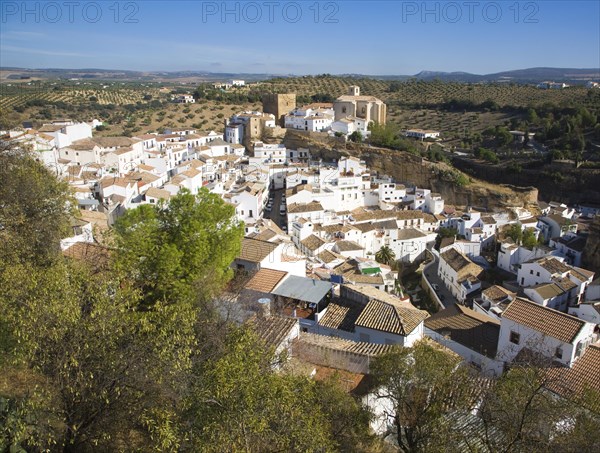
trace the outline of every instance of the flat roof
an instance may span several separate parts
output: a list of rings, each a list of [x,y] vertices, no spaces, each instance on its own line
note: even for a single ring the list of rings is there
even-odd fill
[[[333,285],[329,282],[291,275],[281,283],[279,285],[271,294],[311,303],[318,303],[330,292]]]

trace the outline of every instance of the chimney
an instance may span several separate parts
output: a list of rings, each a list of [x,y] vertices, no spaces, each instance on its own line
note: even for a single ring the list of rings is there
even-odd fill
[[[271,299],[267,298],[260,298],[262,299],[258,299],[258,317],[261,318],[267,318],[271,316]]]

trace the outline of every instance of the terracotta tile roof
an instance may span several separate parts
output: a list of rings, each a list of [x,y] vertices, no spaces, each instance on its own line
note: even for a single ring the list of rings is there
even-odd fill
[[[363,250],[363,247],[353,241],[342,240],[337,242],[336,243],[336,247],[340,252],[349,251],[356,251]]]
[[[287,274],[288,272],[265,268],[262,268],[246,283],[245,288],[266,293],[271,293],[273,290],[282,280]]]
[[[92,139],[98,146],[103,147],[128,147],[132,145],[141,141],[141,140],[123,136],[116,136],[112,137],[96,137]]]
[[[417,210],[406,210],[404,211],[397,211],[396,214],[396,218],[400,220],[412,220],[423,219],[425,214],[421,211]]]
[[[463,254],[452,247],[441,255],[444,259],[457,274],[457,282],[461,283],[468,280],[472,282],[478,280],[484,271],[482,267],[474,263]]]
[[[324,250],[318,254],[317,257],[318,258],[325,263],[328,264],[338,259],[344,259],[346,258],[342,256],[337,254],[336,253],[329,250]]]
[[[482,295],[489,299],[495,303],[503,302],[507,297],[513,298],[517,295],[509,291],[502,287],[497,285],[494,285],[482,291]]]
[[[365,233],[376,230],[376,226],[372,223],[370,222],[366,222],[364,223],[359,223],[354,225],[355,229],[356,228],[363,233]]]
[[[259,263],[272,253],[278,246],[278,244],[260,240],[245,237],[242,241],[240,254],[237,258],[252,262]]]
[[[145,195],[148,197],[160,199],[169,200],[171,196],[170,192],[166,190],[152,187],[145,192]]]
[[[555,240],[561,243],[567,247],[578,252],[583,252],[587,241],[587,237],[577,236],[572,237],[561,237]]]
[[[294,195],[301,191],[306,190],[312,193],[314,187],[310,184],[300,184],[290,188],[286,189],[286,197],[289,197]]]
[[[322,211],[323,208],[320,202],[311,202],[307,203],[301,203],[303,204],[293,203],[287,207],[288,213],[302,213],[307,212]]]
[[[268,316],[266,317],[258,317],[253,320],[252,326],[260,338],[269,346],[276,348],[289,336],[293,329],[297,326],[299,322],[296,318],[277,316]]]
[[[516,298],[503,313],[503,318],[510,320],[551,337],[567,343],[571,343],[585,324],[586,322],[575,317],[537,304],[521,298]]]
[[[378,344],[374,343],[360,342],[322,335],[310,333],[302,333],[297,343],[301,347],[304,345],[312,345],[334,350],[350,352],[359,355],[374,357],[389,352],[396,346],[392,345]]]
[[[301,241],[301,244],[305,246],[308,250],[313,251],[317,250],[320,247],[326,243],[324,240],[317,236],[313,234]]]
[[[536,261],[543,269],[547,270],[550,274],[554,274],[558,273],[563,274],[569,271],[570,267],[554,257],[544,257]]]
[[[468,348],[491,358],[495,358],[497,351],[497,346],[500,329],[500,323],[491,317],[478,313],[466,307],[454,304],[449,307],[433,315],[425,320],[425,327],[438,333],[444,336],[448,335],[450,339]]]
[[[585,269],[572,266],[571,269],[571,275],[572,275],[577,278],[581,281],[586,281],[589,279],[594,277],[595,273],[591,271]]]
[[[408,240],[413,239],[422,238],[426,236],[426,234],[417,229],[413,228],[404,228],[406,229],[402,229],[398,230],[398,240]]]
[[[338,300],[340,301],[330,303],[325,314],[321,319],[318,324],[325,327],[353,332],[355,324],[364,307],[364,305],[345,299]]]
[[[358,266],[358,261],[354,259],[349,259],[335,267],[332,272],[336,275],[342,275],[345,280],[354,284],[375,285],[382,285],[384,281],[382,274],[363,274]]]
[[[62,252],[63,256],[87,263],[89,265],[96,271],[107,269],[110,261],[111,250],[106,247],[93,243],[81,242],[77,242]]]
[[[368,211],[363,208],[358,208],[351,212],[352,218],[355,222],[363,222],[371,220],[396,219],[400,213],[400,211],[386,210],[370,210]],[[405,212],[411,212],[410,210]]]
[[[451,248],[441,254],[441,258],[455,271],[458,272],[465,267],[473,263],[467,257],[458,251],[454,248]]]
[[[114,185],[121,187],[127,187],[130,185],[134,185],[134,182],[131,181],[125,178],[113,177],[106,177],[101,180],[100,179],[100,184],[103,189],[111,186]]]
[[[191,168],[181,173],[181,175],[185,176],[188,178],[192,178],[201,174],[201,172],[194,168]]]
[[[550,368],[547,374],[548,381],[546,385],[548,389],[558,394],[566,397],[579,396],[583,396],[586,389],[594,390],[600,393],[600,347],[597,345],[591,345],[585,351],[582,357],[577,360],[571,368],[564,367]],[[589,401],[585,400],[584,404]],[[595,407],[596,410],[600,409]]]
[[[398,303],[392,304],[376,300],[371,300],[364,309],[356,321],[356,325],[362,327],[391,333],[405,336],[411,333],[422,322],[429,316],[427,312],[418,309],[412,306],[408,307],[409,303],[402,303],[398,298]]]
[[[278,235],[279,234],[270,229],[264,229],[264,230],[257,233],[252,236],[248,235],[248,236],[258,240],[269,241]]]

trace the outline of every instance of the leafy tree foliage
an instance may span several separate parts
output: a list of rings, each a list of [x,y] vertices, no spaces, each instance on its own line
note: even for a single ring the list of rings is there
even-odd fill
[[[214,295],[231,276],[230,264],[239,252],[243,226],[233,221],[234,208],[226,203],[217,195],[203,189],[195,196],[185,191],[170,199],[169,204],[143,205],[126,213],[115,225],[116,243],[119,252],[116,256],[115,268],[126,276],[140,292],[144,305],[150,307],[157,302],[186,299],[200,293],[205,299]]]
[[[442,227],[438,229],[438,233],[436,237],[435,245],[434,246],[436,250],[439,250],[440,248],[441,243],[442,239],[447,238],[454,238],[458,234],[458,230],[455,228],[450,228]]]
[[[388,400],[391,410],[387,415],[392,421],[392,431],[401,452],[455,451],[448,442],[452,439],[451,430],[447,421],[447,415],[452,411],[468,410],[471,402],[468,392],[463,391],[470,380],[467,369],[458,365],[458,358],[425,342],[419,342],[412,348],[399,348],[374,360],[371,369],[377,390],[377,398]]]
[[[43,164],[39,163],[29,152],[6,146],[0,146],[0,239],[0,262],[35,262],[39,264],[46,264],[53,260],[59,249],[59,242],[68,232],[71,209],[71,197],[67,183],[57,180]]]
[[[333,383],[318,384],[304,377],[274,372],[273,366],[278,360],[271,350],[266,349],[250,329],[242,328],[232,330],[227,339],[225,354],[205,364],[202,380],[194,387],[190,401],[188,419],[193,421],[190,433],[192,450],[210,452],[233,451],[262,452],[299,451],[335,451],[342,445],[368,444],[370,436],[367,432],[369,414]]]

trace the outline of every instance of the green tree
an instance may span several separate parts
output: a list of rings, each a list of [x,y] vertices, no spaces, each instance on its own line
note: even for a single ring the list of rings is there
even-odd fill
[[[359,131],[355,131],[349,136],[349,140],[358,143],[362,143],[363,139],[362,133]]]
[[[249,328],[232,329],[227,339],[224,354],[206,363],[202,372],[203,379],[197,381],[190,398],[188,418],[192,423],[190,444],[193,451],[218,452],[226,451],[263,452],[296,451],[333,451],[335,447],[330,425],[316,398],[315,383],[305,378],[273,372],[273,366],[277,359],[271,350],[266,349]]]
[[[522,235],[522,245],[525,247],[529,249],[533,249],[534,247],[538,245],[538,239],[536,238],[535,231],[533,228],[526,228]]]
[[[171,406],[170,395],[176,394],[177,384],[190,365],[195,317],[192,306],[174,305],[156,307],[152,313],[141,313],[131,310],[138,296],[121,286],[121,282],[104,275],[91,274],[89,270],[69,262],[57,262],[48,268],[17,265],[0,274],[0,286],[13,282],[0,297],[0,315],[11,339],[4,344],[11,366],[24,368],[24,374],[30,381],[39,375],[45,384],[42,388],[50,392],[49,406],[44,408],[61,421],[48,437],[65,451],[81,451],[97,446],[114,445],[122,436],[135,431],[143,437],[137,425],[144,410],[165,404]],[[33,385],[30,402],[40,401],[42,393]]]
[[[384,245],[376,252],[375,257],[376,261],[380,263],[388,265],[392,265],[395,261],[395,254],[392,249],[388,246]]]
[[[144,205],[129,211],[115,224],[115,242],[119,252],[116,256],[115,268],[130,281],[140,292],[144,306],[149,307],[160,301],[174,301],[198,297],[207,299],[216,294],[232,275],[230,265],[239,252],[244,226],[234,219],[234,208],[223,201],[221,197],[202,188],[196,196],[184,191],[169,200],[169,204]]]
[[[597,410],[599,401],[597,392],[588,392],[584,398],[560,397],[550,392],[549,388],[566,385],[560,378],[556,379],[548,370],[548,364],[527,363],[514,366],[489,388],[485,394],[480,409],[480,414],[484,429],[479,431],[481,440],[487,451],[499,453],[545,451],[596,451],[600,443],[598,433],[584,435],[582,431],[599,422]],[[591,404],[588,408],[595,407],[594,411],[585,410],[581,403]]]
[[[437,234],[435,243],[434,248],[439,251],[442,239],[447,238],[454,238],[458,234],[458,230],[456,228],[452,228],[440,227],[438,230],[438,234]]]
[[[395,435],[400,451],[404,452],[447,451],[460,451],[457,445],[453,443],[452,412],[468,411],[474,403],[470,397],[472,380],[466,368],[458,365],[458,358],[441,349],[424,342],[419,342],[412,348],[399,348],[375,359],[371,365],[371,370],[377,397],[386,400],[391,407],[390,413],[385,414],[393,421],[389,431]]]
[[[71,193],[67,183],[59,180],[31,154],[25,150],[20,150],[10,145],[0,145],[0,199],[2,203],[0,214],[0,264],[10,262],[16,263],[35,262],[39,264],[47,264],[56,258],[60,249],[60,240],[68,234],[70,216],[73,214]]]
[[[521,224],[516,223],[518,224],[512,224],[508,229],[506,233],[507,237],[511,238],[515,243],[515,244],[520,245],[522,241],[523,237],[523,229],[521,225]]]

